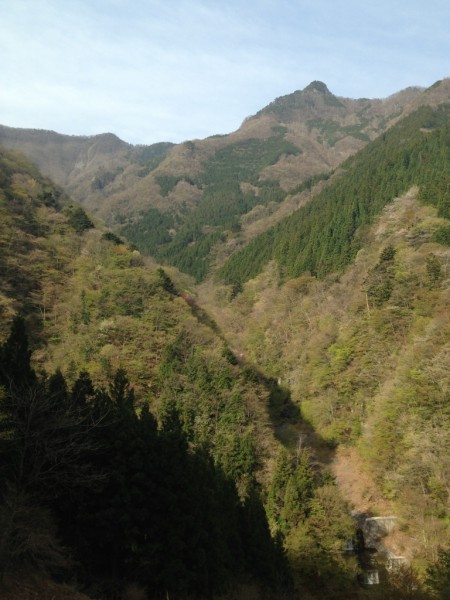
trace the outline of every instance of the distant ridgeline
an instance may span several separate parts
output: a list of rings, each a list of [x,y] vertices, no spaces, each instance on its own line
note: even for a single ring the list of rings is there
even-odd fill
[[[425,106],[411,114],[345,162],[342,166],[344,173],[313,199],[310,203],[259,236],[240,251],[231,256],[220,271],[220,275],[226,283],[238,285],[256,276],[270,260],[277,260],[286,278],[294,278],[305,272],[309,272],[320,277],[330,272],[342,270],[354,258],[362,243],[358,236],[358,228],[370,224],[388,202],[414,185],[420,186],[420,199],[437,207],[439,216],[450,218],[450,193],[449,184],[450,162],[450,128],[449,123],[450,105],[446,104],[435,109]]]
[[[259,174],[262,169],[277,162],[282,155],[296,155],[302,151],[285,139],[284,135],[287,129],[283,127],[273,127],[274,135],[264,140],[252,138],[234,143],[216,152],[204,165],[204,171],[193,180],[191,177],[157,176],[156,180],[163,196],[167,196],[180,181],[186,181],[204,191],[202,198],[196,207],[186,218],[172,239],[167,230],[177,225],[173,217],[153,209],[143,214],[138,222],[124,226],[121,232],[141,249],[195,277],[197,281],[201,281],[209,271],[211,249],[225,234],[226,230],[238,231],[240,217],[258,204],[266,205],[271,202],[281,202],[285,195],[277,180],[259,180]],[[248,183],[255,187],[253,191],[243,192],[240,183]]]

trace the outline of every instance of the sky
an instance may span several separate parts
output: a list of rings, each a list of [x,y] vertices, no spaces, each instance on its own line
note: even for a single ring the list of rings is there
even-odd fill
[[[245,118],[255,113],[277,97],[302,89],[314,80],[324,81],[334,95],[354,98],[382,98],[410,86],[428,86],[450,74],[450,2],[445,0],[79,0],[0,0],[0,123],[9,126],[52,130],[69,135],[89,135],[111,132],[132,144],[150,144],[163,141],[177,142],[233,132]]]

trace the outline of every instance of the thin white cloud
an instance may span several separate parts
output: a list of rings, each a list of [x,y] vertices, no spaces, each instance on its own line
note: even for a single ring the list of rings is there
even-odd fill
[[[238,127],[242,120],[275,98],[305,86],[313,79],[323,79],[334,93],[346,96],[385,96],[409,85],[428,85],[448,74],[450,12],[446,1],[431,0],[425,5],[417,0],[391,2],[363,3],[351,0],[250,0],[246,3],[236,0],[136,0],[132,3],[119,0],[0,0],[0,51],[2,58],[0,77],[0,121],[8,125],[47,128],[69,133],[89,134],[101,131],[113,131],[130,142],[150,143],[167,139],[175,141],[230,131]]]

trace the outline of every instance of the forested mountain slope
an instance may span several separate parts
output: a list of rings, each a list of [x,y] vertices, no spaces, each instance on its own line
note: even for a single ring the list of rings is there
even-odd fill
[[[355,445],[368,471],[375,477],[380,495],[392,501],[410,542],[397,547],[395,553],[414,559],[435,559],[437,546],[448,542],[450,427],[448,376],[450,365],[449,279],[450,269],[450,215],[448,211],[450,172],[448,105],[437,109],[423,108],[412,114],[347,162],[344,173],[307,206],[233,256],[223,270],[234,286],[222,287],[210,282],[199,288],[199,301],[212,313],[234,348],[268,375],[278,378],[290,388],[293,401],[319,434],[333,445]],[[233,273],[242,273],[242,279],[231,279]]]
[[[314,82],[304,90],[277,100],[244,123],[238,131],[228,136],[186,143],[175,148],[152,174],[167,202],[163,216],[153,210],[132,216],[124,226],[123,233],[143,250],[195,277],[197,281],[204,279],[212,268],[237,247],[255,235],[255,227],[263,230],[307,201],[312,187],[329,176],[335,167],[370,141],[423,101],[429,106],[449,97],[449,84],[445,81],[426,93],[416,89],[406,90],[384,101],[353,100],[337,98],[321,82]],[[171,211],[181,197],[185,204]],[[158,236],[153,234],[157,222]]]
[[[350,262],[364,243],[364,229],[390,200],[413,185],[421,186],[421,199],[437,206],[439,216],[450,217],[449,166],[449,128],[450,104],[444,104],[435,109],[425,106],[401,120],[384,134],[341,165],[339,176],[310,202],[292,215],[250,242],[242,251],[234,253],[219,273],[228,282],[238,286],[244,281],[256,275],[269,260],[275,259],[288,279],[308,272],[321,276],[327,273],[340,270]]]
[[[246,119],[240,129],[231,134],[177,145],[159,168],[159,164],[173,144],[163,142],[149,146],[131,146],[110,133],[93,136],[68,136],[49,131],[15,128],[0,126],[0,142],[3,146],[19,149],[47,175],[70,192],[73,197],[111,219],[111,199],[117,195],[117,202],[120,203],[118,187],[137,185],[137,195],[145,190],[138,185],[142,178],[162,184],[161,189],[155,190],[160,200],[166,196],[168,190],[185,177],[192,180],[203,168],[205,161],[223,148],[245,140],[264,140],[274,135],[273,126],[283,125],[287,127],[287,140],[300,149],[304,141],[308,146],[307,155],[297,164],[288,165],[285,159],[294,160],[280,153],[269,157],[274,163],[281,155],[283,164],[277,166],[279,173],[275,178],[269,174],[264,178],[275,179],[286,178],[286,182],[281,181],[282,189],[290,189],[304,179],[340,162],[344,153],[348,156],[379,132],[423,92],[418,88],[409,88],[385,100],[355,100],[335,98],[321,82],[314,82],[303,90],[278,99],[254,116]],[[138,198],[124,192],[123,199],[131,200],[131,204],[138,203]],[[147,201],[149,209],[156,200],[151,192]],[[135,164],[131,180],[125,172]],[[259,170],[270,164],[262,159]],[[332,129],[332,137],[326,133],[326,125]],[[119,179],[122,185],[116,186]]]
[[[124,164],[135,151],[112,136],[91,153],[92,138],[76,151],[92,156],[92,174],[117,147],[124,170],[102,179],[94,200],[112,199],[108,209],[122,222],[111,232],[47,179],[18,152],[0,151],[0,531],[0,564],[11,581],[22,573],[39,572],[78,582],[92,597],[205,598],[440,598],[448,580],[450,416],[449,412],[449,125],[448,80],[424,92],[412,88],[386,101],[350,101],[334,97],[319,81],[268,106],[231,135],[150,150]],[[399,519],[401,533],[392,549],[412,562],[412,569],[400,569],[373,592],[357,584],[364,565],[360,555],[343,551],[350,538],[361,551],[351,504],[341,494],[329,467],[335,464],[336,446],[360,457],[349,468],[363,465]],[[351,138],[364,147],[333,172],[318,172],[307,156],[339,156]],[[205,282],[187,291],[189,278],[172,268],[159,268],[126,240],[138,241],[148,252]],[[295,131],[307,131],[319,154],[300,146]],[[231,253],[251,239],[249,244],[231,256],[214,278],[207,275]],[[291,174],[298,174],[291,196],[284,195]],[[280,222],[258,237],[258,227],[267,228],[272,219]],[[387,127],[382,136],[367,144],[378,128]],[[125,205],[131,197],[146,209]],[[94,185],[90,173],[81,185]],[[299,203],[305,205],[282,221]]]
[[[152,598],[164,593],[208,594],[253,576],[255,582],[267,587],[286,586],[289,580],[284,558],[271,538],[258,491],[274,439],[269,425],[269,402],[273,386],[256,375],[241,373],[221,340],[208,327],[199,324],[164,272],[146,268],[138,252],[128,249],[116,235],[96,230],[84,211],[70,201],[21,156],[2,149],[0,157],[2,336],[0,355],[0,515],[2,576],[48,572],[71,578],[74,573],[85,586],[109,597],[133,583],[147,587]],[[31,366],[26,329],[30,333],[34,360]],[[123,369],[134,378],[137,401]]]
[[[3,337],[7,333],[13,315],[19,313],[27,315],[37,332],[41,329],[39,323],[46,320],[46,313],[53,305],[55,294],[67,273],[66,269],[71,259],[72,245],[77,243],[77,234],[94,226],[92,222],[81,207],[71,202],[68,196],[47,179],[21,154],[0,148],[0,246],[1,276],[0,299],[1,333]]]
[[[150,165],[157,166],[174,144],[164,142],[158,143],[148,146],[134,146],[123,141],[110,132],[93,136],[71,136],[43,130],[13,128],[0,125],[0,144],[8,148],[19,150],[42,171],[75,199],[83,204],[92,211],[98,211],[106,197],[102,190],[116,186],[118,179],[122,185],[130,185],[129,173],[133,183],[142,176],[142,169],[148,169]],[[109,214],[106,206],[101,215]]]
[[[28,590],[32,576],[57,576],[59,581],[76,579],[83,590],[97,598],[115,598],[120,594],[145,593],[147,597],[247,597],[296,597],[298,590],[329,590],[329,575],[337,574],[343,589],[358,591],[353,578],[358,566],[332,553],[354,534],[354,524],[331,479],[315,467],[307,451],[289,454],[274,434],[281,423],[298,418],[287,391],[251,367],[242,368],[217,332],[215,324],[197,307],[194,312],[163,270],[146,266],[141,255],[112,233],[95,227],[83,209],[66,198],[21,156],[2,149],[0,162],[2,333],[0,349],[0,552],[4,594],[21,577]],[[295,531],[301,519],[306,545],[316,546],[316,557],[299,561],[282,551],[282,536]],[[328,522],[324,516],[331,502],[338,522]]]
[[[345,160],[402,117],[422,104],[435,105],[448,96],[449,82],[444,80],[428,90],[409,88],[384,100],[353,100],[334,96],[322,82],[314,82],[301,91],[279,98],[247,120],[232,134],[185,142],[171,148],[169,144],[135,147],[126,144],[111,134],[86,138],[63,136],[54,133],[0,128],[0,142],[22,150],[76,199],[98,214],[147,254],[155,255],[160,261],[169,263],[202,281],[216,262],[220,262],[236,247],[253,237],[256,225],[262,231],[309,199],[308,190]]]

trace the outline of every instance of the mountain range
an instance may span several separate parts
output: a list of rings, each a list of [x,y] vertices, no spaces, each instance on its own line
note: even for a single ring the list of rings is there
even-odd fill
[[[0,549],[12,591],[18,568],[33,574],[45,572],[66,580],[76,578],[92,597],[132,597],[251,597],[366,598],[370,592],[356,582],[372,569],[381,573],[380,596],[398,598],[445,598],[449,538],[450,420],[449,410],[450,80],[445,78],[427,89],[411,87],[383,100],[337,98],[321,81],[272,102],[230,134],[183,142],[132,146],[110,133],[85,137],[0,126],[1,290],[0,451],[5,455],[0,522],[9,533]],[[61,455],[61,470],[55,466],[54,495],[48,493],[45,447],[57,452],[50,439],[63,440],[66,419],[94,457]],[[399,525],[383,539],[375,563],[360,543],[365,518],[392,515]],[[70,458],[82,470],[102,464],[93,488],[63,478]],[[95,421],[104,410],[115,417],[100,432],[76,429],[88,418]],[[159,452],[167,473],[146,470],[145,452]],[[388,577],[383,555],[404,565]],[[43,427],[50,406],[58,406],[58,419]],[[102,527],[113,514],[116,525],[109,538]],[[24,415],[30,418],[32,437],[21,434]],[[180,518],[162,517],[168,501]],[[37,396],[46,410],[33,421]],[[83,413],[72,411],[83,388]],[[24,538],[44,540],[41,545],[15,543]],[[351,537],[357,554],[342,551]],[[209,490],[207,498],[200,495],[200,481]],[[26,462],[19,478],[17,456]]]
[[[322,82],[314,82],[301,91],[279,98],[253,116],[246,119],[240,128],[232,134],[191,141],[176,145],[166,143],[133,147],[110,133],[92,137],[64,136],[50,132],[0,127],[0,144],[20,150],[47,175],[84,206],[135,243],[141,251],[154,255],[161,261],[171,263],[201,281],[212,266],[264,228],[290,213],[307,199],[308,193],[302,193],[302,186],[326,179],[342,162],[399,120],[422,105],[434,106],[448,98],[449,81],[444,79],[428,90],[408,88],[384,100],[353,100],[334,96]]]

